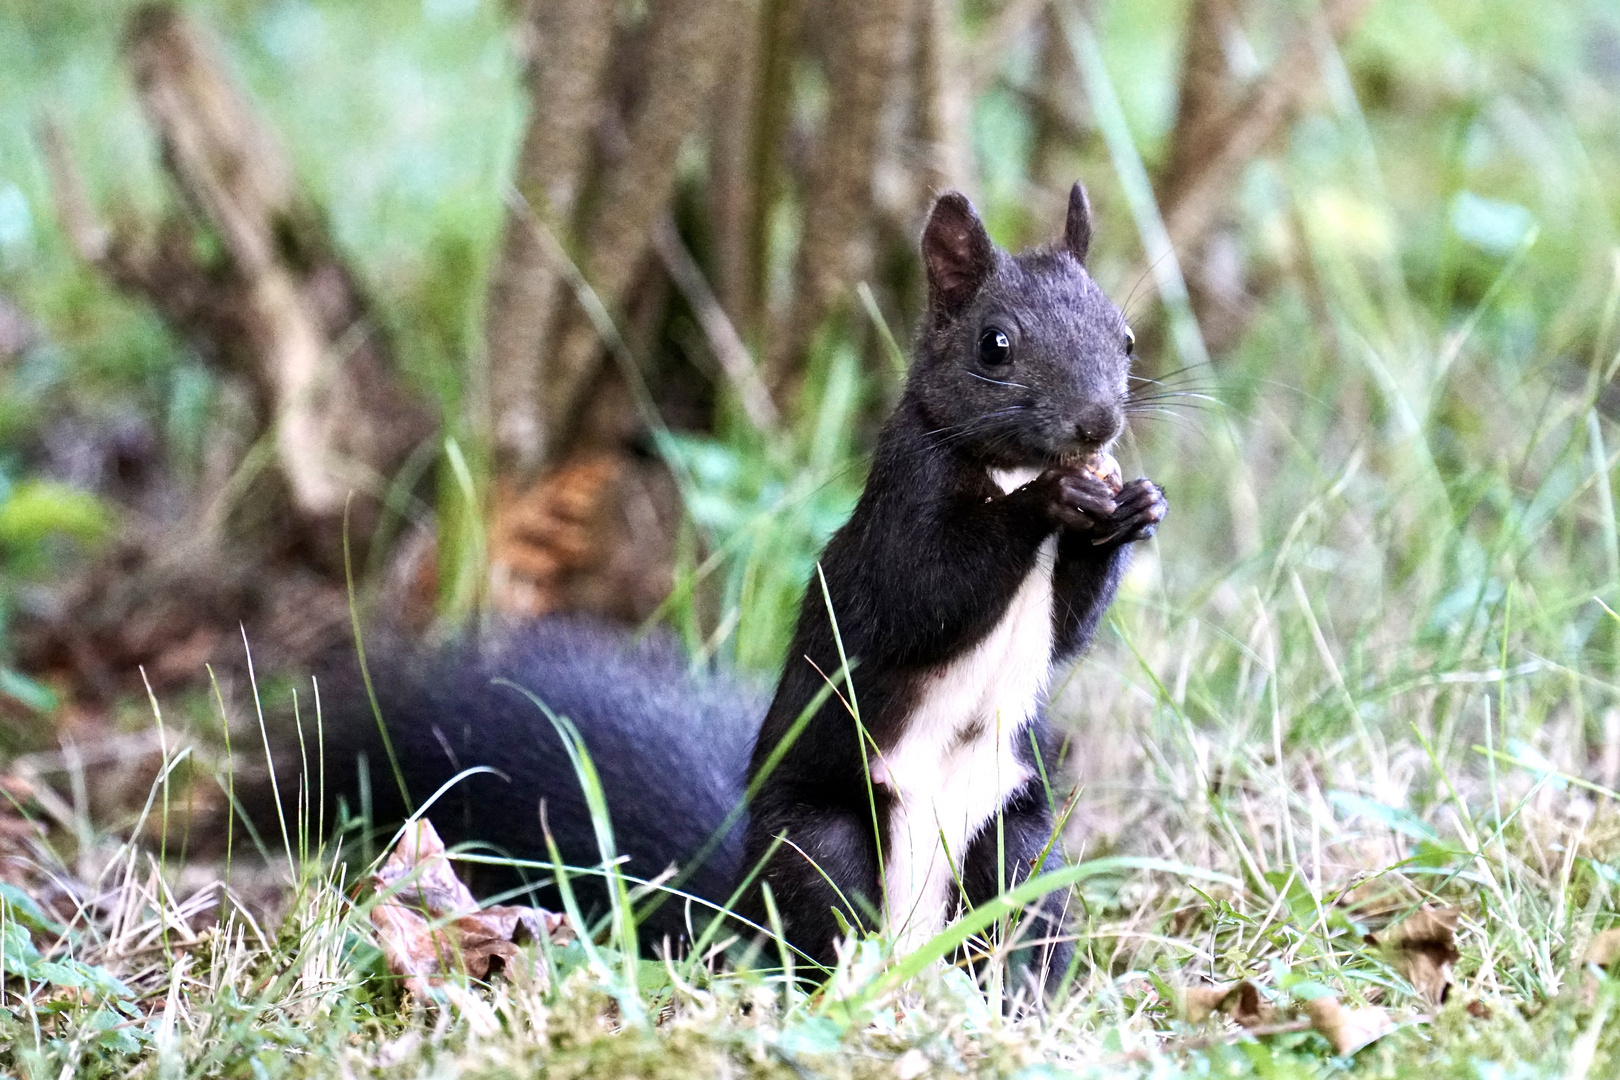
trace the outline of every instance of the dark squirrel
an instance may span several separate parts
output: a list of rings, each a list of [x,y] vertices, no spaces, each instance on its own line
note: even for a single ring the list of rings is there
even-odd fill
[[[547,859],[541,816],[568,864],[595,867],[602,857],[578,779],[551,720],[517,685],[575,724],[600,776],[625,873],[646,880],[678,866],[674,886],[714,905],[726,905],[746,882],[734,910],[758,926],[767,926],[766,886],[789,942],[816,961],[831,965],[845,925],[888,928],[899,950],[922,943],[965,905],[979,904],[1025,878],[1050,845],[1054,817],[1044,777],[1057,765],[1043,708],[1049,669],[1085,648],[1114,595],[1133,542],[1152,536],[1167,510],[1161,491],[1145,478],[1121,485],[1100,463],[1123,428],[1132,337],[1123,317],[1084,270],[1092,223],[1084,187],[1074,185],[1062,242],[1014,256],[995,247],[966,197],[948,192],[935,201],[920,243],[929,294],[905,391],[879,437],[866,486],[851,519],[832,537],[808,586],[787,660],[768,708],[760,694],[730,680],[693,673],[676,647],[656,639],[637,643],[581,620],[547,619],[438,649],[370,642],[372,682],[411,796],[420,802],[461,771],[481,764],[500,771],[463,777],[427,814],[448,843],[477,843],[521,859]],[[395,821],[405,810],[358,678],[340,669],[323,681],[329,759],[365,752],[372,814]],[[1034,961],[1050,980],[1065,971],[1073,948],[1063,940],[1065,895],[1051,893],[1033,918]],[[691,939],[713,910],[664,898],[638,923],[645,946]],[[474,884],[486,893],[523,884],[519,873],[494,871]],[[601,908],[606,892],[574,878],[583,903]]]

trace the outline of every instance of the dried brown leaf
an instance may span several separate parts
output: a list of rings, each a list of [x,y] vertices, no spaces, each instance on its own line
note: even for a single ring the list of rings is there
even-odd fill
[[[1376,936],[1369,935],[1368,940],[1382,949],[1389,962],[1417,991],[1431,1007],[1438,1007],[1446,1001],[1452,985],[1453,966],[1460,955],[1454,939],[1462,909],[1455,907],[1430,908],[1426,906]]]
[[[1188,987],[1182,990],[1179,1010],[1183,1019],[1193,1023],[1200,1023],[1218,1010],[1234,989],[1234,984],[1227,984]]]
[[[1394,1030],[1394,1021],[1386,1010],[1376,1006],[1344,1007],[1335,995],[1325,995],[1304,1002],[1304,1009],[1315,1030],[1326,1038],[1340,1055],[1349,1055]]]
[[[423,996],[442,971],[440,947],[447,942],[433,932],[426,918],[400,904],[383,900],[370,910],[370,920],[379,933],[379,942],[390,971],[403,977],[406,989],[414,995]]]
[[[1620,959],[1620,926],[1599,932],[1588,945],[1582,959],[1582,974],[1580,979],[1579,998],[1584,1005],[1589,1007],[1595,1004],[1600,988],[1600,979],[1588,969],[1593,965],[1611,971]]]
[[[407,989],[418,996],[442,982],[443,976],[459,969],[474,978],[486,978],[494,962],[509,963],[519,955],[518,943],[522,940],[557,936],[562,928],[562,916],[531,907],[503,905],[480,910],[474,897],[455,874],[439,837],[429,822],[422,818],[409,825],[395,848],[373,876],[372,885],[384,896],[369,913],[391,970],[404,978]]]
[[[1598,933],[1589,944],[1583,958],[1583,964],[1594,964],[1608,970],[1620,957],[1620,927],[1616,927]]]
[[[1253,983],[1247,979],[1235,982],[1205,986],[1188,987],[1182,992],[1181,1011],[1184,1018],[1193,1023],[1201,1022],[1216,1012],[1224,1014],[1245,1027],[1251,1028],[1270,1022],[1274,1014],[1272,1007],[1266,1003]]]
[[[378,889],[396,889],[395,901],[426,909],[433,914],[443,916],[478,910],[477,901],[456,875],[449,861],[442,841],[429,821],[418,819],[408,823],[396,846],[373,876]]]

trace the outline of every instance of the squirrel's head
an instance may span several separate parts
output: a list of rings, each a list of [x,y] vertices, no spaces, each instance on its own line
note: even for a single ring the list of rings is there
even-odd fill
[[[1078,459],[1109,446],[1122,432],[1133,336],[1122,314],[1083,268],[1092,234],[1089,200],[1078,181],[1071,190],[1064,236],[1059,243],[1013,255],[995,246],[967,197],[947,191],[935,201],[920,243],[930,296],[909,387],[948,446],[995,467],[1044,466]]]

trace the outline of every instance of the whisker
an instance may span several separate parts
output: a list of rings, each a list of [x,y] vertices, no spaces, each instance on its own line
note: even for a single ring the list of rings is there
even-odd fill
[[[937,435],[944,435],[943,439],[935,440],[935,445],[940,445],[1002,426],[997,421],[1006,416],[1024,410],[1027,406],[1019,405],[1002,409],[977,417],[958,425],[952,425],[924,433],[924,438],[931,438]]]
[[[1128,414],[1150,411],[1162,411],[1179,410],[1185,412],[1215,412],[1224,411],[1225,407],[1223,403],[1217,402],[1164,402],[1160,403],[1127,403],[1123,410]]]
[[[1000,386],[1022,389],[1027,391],[1032,388],[1024,384],[1014,382],[992,379],[973,372],[966,372],[972,377],[988,383]]]
[[[959,424],[949,425],[922,433],[926,437],[947,432],[959,432],[970,429],[979,424],[1029,408],[1028,404],[1016,404],[971,418]]]
[[[994,446],[1015,432],[1014,423],[1007,418],[1031,408],[1028,404],[1015,404],[971,419],[960,424],[943,427],[924,433],[925,445],[914,448],[913,452],[918,453],[945,447],[973,438],[984,438],[990,446]]]
[[[1156,402],[1165,402],[1175,400],[1195,400],[1218,405],[1225,405],[1224,401],[1218,397],[1207,393],[1196,391],[1168,391],[1154,394],[1140,395],[1128,395],[1125,400],[1128,404]]]
[[[1144,421],[1169,422],[1187,430],[1199,430],[1198,425],[1193,422],[1191,418],[1170,410],[1160,409],[1153,409],[1129,414]]]
[[[1141,381],[1168,384],[1175,380],[1184,378],[1196,370],[1202,368],[1210,368],[1213,377],[1213,365],[1207,362],[1198,362],[1162,373],[1155,379],[1143,376],[1131,375],[1130,378]]]
[[[1130,393],[1165,392],[1202,392],[1215,393],[1225,389],[1225,385],[1222,381],[1213,379],[1187,379],[1174,382],[1151,382],[1130,389]]]
[[[1130,321],[1131,309],[1131,304],[1141,286],[1162,261],[1170,256],[1174,249],[1167,246],[1160,256],[1145,267],[1132,287],[1125,300],[1120,306],[1122,314]]]

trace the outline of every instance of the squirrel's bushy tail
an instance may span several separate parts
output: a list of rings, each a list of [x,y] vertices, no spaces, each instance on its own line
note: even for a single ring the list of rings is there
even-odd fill
[[[665,637],[634,641],[621,632],[581,619],[557,617],[505,625],[443,646],[423,646],[380,630],[366,639],[367,668],[413,808],[418,807],[461,771],[484,765],[499,771],[461,777],[425,814],[448,845],[474,845],[519,859],[548,860],[541,814],[568,865],[593,868],[601,863],[597,834],[579,776],[551,719],[535,699],[577,727],[600,780],[624,873],[637,879],[655,878],[673,864],[683,871],[681,890],[724,904],[739,874],[744,818],[711,844],[742,798],[748,761],[766,698],[733,682],[693,673],[680,649]],[[407,812],[351,649],[319,674],[329,804],[343,797],[354,814],[361,812],[361,768],[367,773],[371,819],[379,827],[399,822]],[[642,939],[651,943],[686,936],[686,904],[670,896],[643,922]],[[472,883],[484,896],[551,876],[544,871],[479,866]],[[599,875],[569,878],[588,915],[601,912],[606,897]],[[555,887],[544,886],[530,902],[557,909]],[[692,920],[700,927],[708,916],[695,909]],[[710,849],[700,866],[692,861],[706,846]]]

